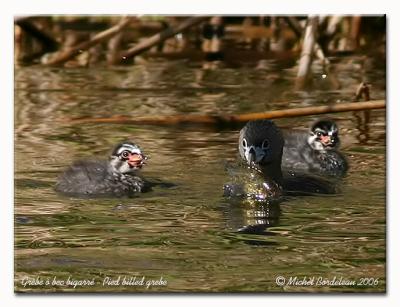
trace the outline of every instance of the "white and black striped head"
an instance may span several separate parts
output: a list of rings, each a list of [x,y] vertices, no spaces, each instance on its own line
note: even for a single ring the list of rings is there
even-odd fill
[[[326,150],[337,148],[340,144],[338,127],[334,121],[330,120],[319,120],[313,124],[310,130],[308,140],[309,145],[315,150],[323,151]]]
[[[148,158],[144,155],[138,145],[131,142],[124,142],[117,145],[112,152],[110,159],[110,164],[113,168],[116,171],[123,174],[132,173],[142,168]]]
[[[268,120],[255,120],[247,123],[240,132],[239,141],[239,152],[242,159],[252,168],[254,165],[265,166],[273,164],[278,168],[280,168],[284,141],[282,134],[272,121]]]

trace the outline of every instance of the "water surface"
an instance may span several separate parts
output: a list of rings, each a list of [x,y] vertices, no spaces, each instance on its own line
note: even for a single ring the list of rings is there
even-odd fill
[[[231,203],[222,197],[222,185],[230,180],[224,168],[224,161],[236,158],[238,127],[222,129],[202,126],[149,126],[114,124],[68,124],[62,119],[83,116],[106,117],[116,115],[138,116],[149,115],[240,113],[351,101],[358,83],[365,78],[373,84],[372,95],[374,99],[385,99],[385,70],[378,62],[370,59],[365,69],[365,56],[338,59],[337,78],[343,87],[333,90],[324,75],[317,73],[314,91],[293,92],[295,68],[270,60],[264,62],[260,70],[251,65],[207,71],[201,69],[201,64],[183,61],[165,62],[161,61],[121,68],[45,68],[36,66],[16,67],[15,76],[15,290],[20,291],[69,291],[174,292],[195,291],[218,292],[226,291],[297,292],[355,291],[380,292],[385,291],[385,110],[339,113],[331,116],[339,123],[343,150],[349,159],[351,168],[341,187],[342,193],[332,196],[314,196],[291,198],[275,207],[257,207]],[[165,182],[153,191],[130,199],[84,199],[64,197],[55,193],[53,188],[59,174],[75,159],[89,157],[106,157],[115,144],[124,139],[135,140],[151,158],[143,171],[144,178]],[[361,277],[377,279],[379,284],[368,286],[280,286],[275,283],[278,276],[303,278],[344,279],[359,281]],[[118,276],[167,281],[167,285],[143,286],[102,285],[104,280],[117,280]],[[23,280],[38,278],[44,280],[95,280],[95,286],[23,285]],[[307,117],[275,120],[276,125],[287,128],[305,128],[318,117]],[[261,224],[262,231],[251,235],[236,231],[243,226]]]

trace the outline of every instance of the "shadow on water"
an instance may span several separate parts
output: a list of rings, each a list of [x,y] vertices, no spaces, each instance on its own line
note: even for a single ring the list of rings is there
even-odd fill
[[[21,285],[24,277],[95,279],[96,286],[75,288],[47,287],[47,291],[232,291],[384,291],[385,285],[385,111],[379,110],[363,113],[339,113],[332,116],[339,124],[343,150],[350,162],[350,170],[342,185],[342,192],[336,195],[291,197],[278,205],[247,205],[231,203],[222,197],[222,188],[229,178],[224,168],[224,161],[237,157],[237,140],[240,127],[166,126],[162,127],[148,126],[93,124],[73,125],[62,122],[64,118],[87,116],[106,117],[117,115],[131,116],[188,114],[239,113],[350,101],[363,73],[374,86],[374,99],[385,99],[385,70],[381,67],[359,72],[354,60],[346,57],[336,62],[347,69],[336,69],[338,82],[346,86],[333,90],[316,73],[316,90],[309,92],[293,92],[294,67],[281,67],[272,63],[261,69],[245,66],[205,72],[197,65],[189,65],[185,62],[157,62],[113,69],[106,68],[80,69],[18,67],[15,72],[15,286],[18,291],[40,291],[43,287]],[[144,177],[155,184],[152,191],[133,198],[111,199],[85,199],[62,197],[52,190],[58,176],[73,160],[90,157],[106,158],[115,144],[127,138],[136,141],[150,158],[142,173]],[[304,287],[284,289],[275,284],[276,276],[295,276],[344,277],[354,279],[368,276],[380,279],[379,286],[366,288],[332,287]],[[146,289],[129,286],[103,286],[102,281],[107,277],[144,276],[149,279],[164,278],[169,286]],[[288,128],[307,128],[317,116],[275,120],[278,126]]]

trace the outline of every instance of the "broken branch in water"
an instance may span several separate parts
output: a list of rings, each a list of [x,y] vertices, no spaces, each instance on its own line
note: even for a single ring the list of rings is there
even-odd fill
[[[169,125],[180,124],[204,124],[208,125],[225,124],[242,122],[246,122],[251,120],[264,119],[284,118],[302,116],[352,111],[358,111],[372,109],[378,109],[385,108],[385,99],[365,102],[336,104],[325,106],[317,106],[297,108],[256,113],[252,113],[237,115],[198,115],[194,114],[188,115],[158,116],[150,116],[134,117],[118,116],[106,118],[79,118],[64,120],[69,123],[104,123],[127,124]]]
[[[16,17],[14,22],[17,25],[27,33],[31,35],[33,37],[39,40],[43,45],[43,49],[42,53],[44,53],[50,51],[56,50],[59,45],[57,41],[44,31],[43,30],[38,28],[29,18],[30,17]]]
[[[365,82],[361,82],[361,83],[358,87],[356,91],[355,97],[354,101],[358,101],[363,97],[365,102],[370,100],[370,88],[369,84]]]
[[[81,53],[81,52],[90,48],[110,38],[119,33],[128,26],[132,19],[128,17],[123,17],[118,24],[108,29],[97,34],[91,39],[88,41],[83,42],[72,48],[66,50],[62,52],[46,63],[48,65],[56,65],[64,63],[69,60]]]
[[[200,23],[204,21],[210,17],[202,16],[196,16],[194,17],[190,17],[185,20],[175,28],[170,27],[148,38],[126,51],[122,53],[121,58],[121,62],[128,59],[132,58],[141,53],[156,45],[177,34],[180,33],[188,28]]]
[[[318,16],[309,16],[308,18],[307,25],[305,31],[301,54],[295,88],[298,90],[301,90],[305,88],[310,80],[310,75],[311,65],[313,60],[318,24]]]
[[[293,16],[290,16],[285,18],[288,24],[298,38],[301,38],[303,33],[302,34],[303,29],[297,19]],[[314,47],[314,51],[316,55],[324,64],[324,65],[328,65],[330,62],[328,58],[326,57],[324,52],[321,46],[317,40]]]

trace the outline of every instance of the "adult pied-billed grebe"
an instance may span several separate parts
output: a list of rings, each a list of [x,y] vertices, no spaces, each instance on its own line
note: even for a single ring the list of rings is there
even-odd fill
[[[315,122],[311,127],[308,132],[302,131],[289,131],[284,133],[285,143],[282,160],[282,168],[286,170],[306,172],[309,172],[321,175],[334,176],[344,176],[348,169],[348,164],[346,159],[338,150],[340,144],[338,127],[334,121],[325,119]]]
[[[307,174],[299,173],[282,173],[281,166],[284,140],[281,132],[271,120],[257,120],[248,122],[240,132],[239,141],[239,153],[242,161],[242,165],[236,166],[228,170],[235,181],[224,186],[224,195],[231,197],[242,197],[263,202],[271,202],[281,199],[282,194],[295,194],[324,193],[334,193],[336,190],[335,186],[329,181],[319,177]]]
[[[281,132],[272,121],[266,120],[248,122],[242,129],[239,136],[239,153],[241,160],[239,164],[229,169],[234,182],[224,186],[224,196],[238,196],[257,201],[268,202],[274,201],[278,199],[282,196],[282,179],[281,164],[282,150],[284,142]]]
[[[146,185],[143,179],[139,175],[139,171],[142,167],[147,159],[138,146],[131,142],[124,142],[117,145],[112,152],[108,161],[77,161],[66,170],[60,177],[55,187],[56,191],[64,194],[73,196],[96,197],[114,197],[131,196],[146,189]]]

